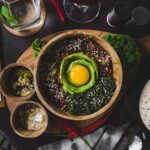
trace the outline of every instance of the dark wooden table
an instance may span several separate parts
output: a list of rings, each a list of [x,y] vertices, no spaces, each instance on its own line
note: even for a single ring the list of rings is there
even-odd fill
[[[8,33],[3,27],[1,23],[0,27],[1,31],[0,42],[1,42],[0,47],[0,55],[3,59],[3,66],[16,61],[23,52],[30,46],[32,41],[37,37],[43,37],[49,34],[60,31],[70,29],[75,29],[79,28],[86,29],[93,29],[107,31],[115,33],[126,33],[131,35],[134,37],[142,37],[150,33],[150,24],[147,25],[138,29],[132,30],[125,29],[119,28],[112,28],[107,25],[106,20],[106,16],[107,14],[113,6],[113,4],[118,0],[102,0],[102,7],[101,12],[99,16],[96,20],[89,24],[83,25],[76,24],[68,20],[66,24],[62,24],[57,14],[50,1],[51,0],[45,0],[45,2],[47,13],[46,21],[41,31],[34,35],[26,38],[18,37]],[[123,99],[118,103],[113,112],[111,116],[105,124],[109,124],[118,125],[131,121],[136,121],[140,123],[142,127],[144,132],[146,133],[147,139],[144,143],[144,150],[150,150],[150,134],[144,127],[141,122],[139,115],[138,106],[139,96],[142,88],[144,84],[150,77],[150,68],[149,70],[150,62],[150,57],[148,54],[144,60],[141,64],[138,72],[135,79],[128,90]],[[38,138],[34,139],[25,139],[21,138],[15,134],[12,130],[10,126],[9,120],[10,114],[7,108],[5,108],[0,110],[0,128],[6,131],[15,142],[20,146],[20,150],[36,150],[39,145],[42,145],[60,139],[58,138],[54,138],[47,134],[44,134]],[[140,5],[148,7],[150,10],[150,4],[149,0],[128,0],[131,4],[133,8]]]

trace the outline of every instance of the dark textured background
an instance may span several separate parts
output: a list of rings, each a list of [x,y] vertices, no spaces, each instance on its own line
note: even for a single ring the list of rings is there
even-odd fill
[[[76,24],[68,20],[66,24],[61,23],[56,11],[50,2],[50,0],[44,0],[46,5],[47,15],[45,24],[40,32],[32,36],[25,38],[15,36],[9,33],[4,29],[2,25],[0,25],[1,32],[0,41],[0,57],[2,57],[4,66],[10,63],[15,62],[22,53],[28,48],[35,37],[43,37],[47,35],[55,32],[64,30],[69,29],[75,29],[80,28],[85,29],[93,29],[107,31],[115,33],[126,33],[131,35],[135,37],[141,37],[146,35],[150,33],[150,24],[135,30],[127,30],[119,28],[112,28],[107,25],[106,20],[106,14],[110,11],[114,4],[118,0],[102,0],[102,7],[101,12],[99,16],[96,20],[89,24],[83,25]],[[149,133],[142,124],[139,116],[138,105],[139,96],[142,88],[145,82],[149,79],[150,75],[150,69],[148,69],[150,65],[150,56],[146,56],[140,67],[135,79],[132,84],[128,91],[122,100],[118,103],[113,112],[111,116],[105,124],[119,125],[126,122],[131,121],[136,121],[140,123],[146,133],[148,138],[144,144],[144,150],[150,150],[150,137]],[[45,134],[35,139],[24,139],[17,136],[12,130],[10,126],[9,119],[10,114],[6,108],[0,110],[0,127],[6,131],[17,144],[21,146],[20,150],[36,150],[38,146],[44,144],[49,143],[55,140],[58,140],[58,138],[53,138],[49,135]],[[130,2],[133,8],[137,6],[146,6],[150,11],[150,0],[128,0],[129,4]],[[63,2],[60,0],[61,4]]]

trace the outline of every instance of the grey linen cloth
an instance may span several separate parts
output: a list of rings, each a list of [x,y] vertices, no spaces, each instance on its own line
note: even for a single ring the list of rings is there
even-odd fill
[[[12,142],[11,138],[6,134],[7,133],[1,130],[0,131],[0,150],[17,150],[17,149],[14,145],[13,140]]]
[[[74,139],[75,140],[66,139],[59,141],[46,145],[39,147],[38,150],[126,150],[133,141],[132,141],[137,134],[140,130],[139,126],[134,124],[127,124],[117,127],[109,126],[105,126],[100,128],[94,132],[90,134],[83,137],[79,137]],[[141,150],[141,148],[137,149],[135,150]]]

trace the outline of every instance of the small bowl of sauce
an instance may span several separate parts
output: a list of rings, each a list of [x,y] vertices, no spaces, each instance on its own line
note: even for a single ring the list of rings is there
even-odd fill
[[[9,99],[10,100],[21,101],[21,100],[23,101],[31,98],[34,94],[35,93],[33,81],[33,74],[31,69],[27,66],[23,64],[20,64],[14,63],[5,67],[1,73],[0,78],[0,87],[1,91],[5,97]]]

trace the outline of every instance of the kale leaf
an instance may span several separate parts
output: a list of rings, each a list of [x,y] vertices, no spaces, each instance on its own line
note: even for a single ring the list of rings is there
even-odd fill
[[[3,6],[2,6],[0,10],[0,15],[1,13],[2,19],[3,17],[6,24],[11,26],[18,25],[18,22],[14,16],[10,15],[10,13],[7,7]]]
[[[37,38],[32,42],[32,46],[31,44],[33,51],[33,55],[35,59],[36,59],[36,58],[40,52],[43,46],[43,45],[42,41],[38,38]]]
[[[123,68],[124,71],[126,72],[134,68],[136,68],[139,63],[141,56],[139,48],[135,41],[131,36],[127,35],[119,34],[121,35],[106,34],[103,38],[109,43],[111,44],[114,49],[115,49],[117,53],[120,58]]]
[[[114,78],[111,75],[107,74],[101,74],[101,79],[97,81],[93,87],[86,91],[87,92],[74,94],[73,95],[67,94],[65,100],[65,104],[64,108],[69,114],[74,115],[88,115],[95,112],[101,108],[109,102],[115,91],[116,87],[116,82]]]

